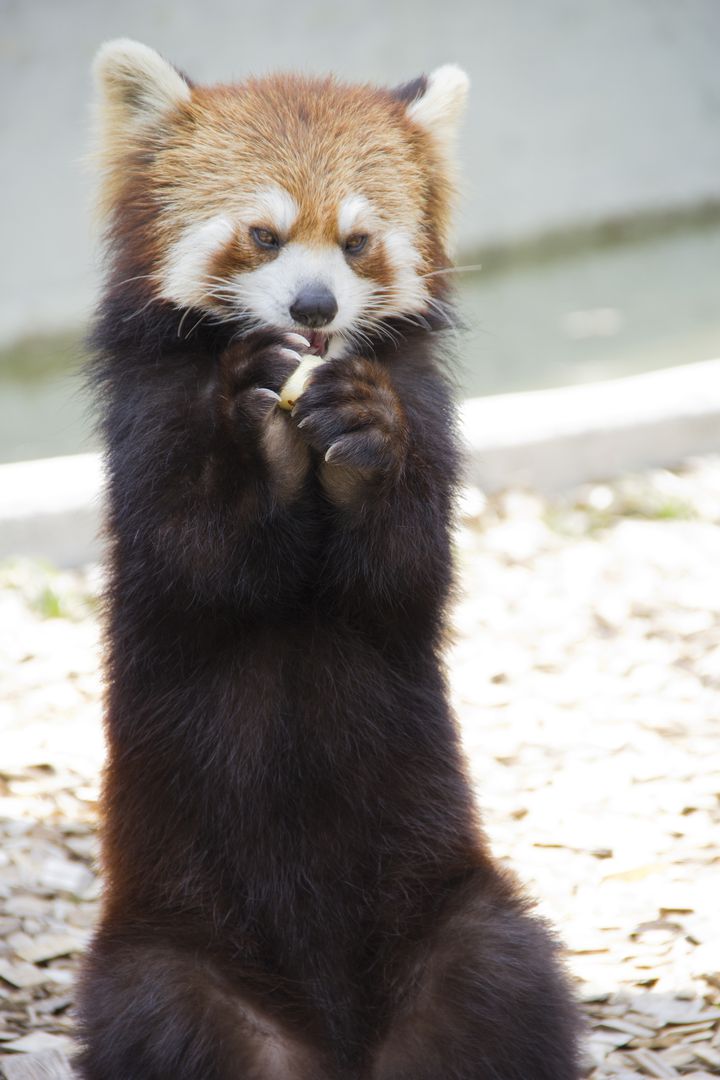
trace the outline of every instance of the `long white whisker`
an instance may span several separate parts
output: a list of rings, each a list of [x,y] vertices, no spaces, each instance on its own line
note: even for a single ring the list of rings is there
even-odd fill
[[[422,279],[439,275],[459,273],[472,272],[480,270],[483,268],[483,264],[470,264],[472,265],[460,266],[454,266],[442,269],[438,269],[419,275]]]
[[[185,336],[185,340],[189,339],[197,328],[205,319],[209,317],[210,313],[205,311],[201,316],[195,323],[188,332]]]
[[[117,283],[114,287],[121,287],[129,283],[139,280],[155,280],[157,283],[157,275],[153,273],[154,274],[142,274],[127,278]]]
[[[180,337],[182,336],[182,331],[183,325],[192,308],[188,306],[181,317],[180,321],[177,328],[177,336]]]
[[[122,320],[123,322],[127,322],[140,315],[148,308],[153,305],[156,301],[154,297],[152,297],[140,308],[126,316]]]

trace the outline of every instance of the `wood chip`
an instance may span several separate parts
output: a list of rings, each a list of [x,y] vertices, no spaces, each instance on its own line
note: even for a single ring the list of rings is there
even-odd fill
[[[77,935],[41,933],[27,943],[16,946],[14,952],[24,960],[31,963],[38,963],[68,955],[81,951],[84,943],[84,936]]]
[[[0,1069],[6,1080],[75,1080],[76,1075],[72,1070],[67,1057],[62,1053],[56,1050],[49,1050],[39,1053],[24,1054],[17,1057],[4,1056],[0,1058]]]
[[[652,1038],[655,1034],[655,1030],[628,1021],[623,1019],[610,1017],[611,1018],[604,1018],[601,1023],[603,1027],[607,1027],[634,1036],[642,1038]]]
[[[666,1036],[673,1039],[684,1038],[688,1036],[706,1032],[714,1027],[714,1021],[704,1021],[700,1023],[669,1025],[666,1030]]]
[[[615,1031],[611,1031],[604,1027],[594,1028],[588,1040],[594,1048],[604,1048],[604,1053],[607,1053],[608,1048],[616,1048],[626,1046],[631,1040],[633,1036],[623,1032]]]
[[[21,893],[18,893],[16,896],[8,898],[4,906],[7,913],[21,917],[44,916],[47,912],[49,904],[47,899]]]
[[[679,1069],[683,1069],[696,1064],[696,1059],[692,1049],[686,1044],[680,1043],[676,1043],[663,1051],[663,1059],[666,1063]],[[651,1048],[658,1049],[657,1044]]]
[[[49,981],[50,976],[47,970],[37,968],[33,965],[25,963],[9,963],[5,961],[0,961],[0,979],[17,988],[22,989],[41,985]]]
[[[73,1002],[73,998],[69,996],[50,996],[40,1001],[36,1001],[33,1006],[35,1013],[42,1014],[58,1013],[68,1008]]]
[[[39,873],[39,880],[43,887],[51,892],[61,891],[71,893],[77,896],[83,896],[95,882],[95,877],[82,863],[56,858],[52,858],[45,861]]]
[[[702,1003],[694,999],[690,1000],[684,1000],[674,995],[653,993],[642,996],[634,1005],[634,1012],[640,1017],[646,1016],[663,1025],[674,1024],[693,1024],[701,1021],[713,1019],[712,1016],[703,1015]]]
[[[67,1036],[54,1034],[47,1032],[37,1031],[4,1044],[4,1049],[22,1053],[37,1053],[52,1050],[65,1054],[71,1053],[73,1049],[73,1041]]]
[[[704,1064],[711,1066],[716,1069],[720,1070],[720,1052],[714,1050],[709,1043],[695,1043],[692,1047],[694,1055]]]
[[[645,1073],[660,1080],[672,1080],[680,1075],[676,1069],[671,1065],[667,1064],[658,1054],[651,1050],[645,1048],[634,1050],[628,1052],[628,1057],[632,1059],[641,1069]]]

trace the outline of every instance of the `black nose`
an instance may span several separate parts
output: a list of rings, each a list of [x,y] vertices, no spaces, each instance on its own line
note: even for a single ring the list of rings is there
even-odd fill
[[[335,297],[324,285],[313,285],[302,287],[290,308],[291,317],[297,322],[305,326],[314,328],[323,326],[331,322],[337,313],[338,307]]]

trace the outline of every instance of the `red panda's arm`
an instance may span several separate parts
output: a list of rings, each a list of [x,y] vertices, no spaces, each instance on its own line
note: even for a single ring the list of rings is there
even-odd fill
[[[316,372],[294,415],[301,433],[321,456],[320,478],[332,508],[333,525],[326,540],[322,586],[351,615],[390,629],[405,623],[433,635],[449,591],[451,574],[450,527],[458,467],[454,414],[447,383],[421,355],[406,362],[397,357],[392,365],[356,358],[334,362]]]
[[[104,348],[95,364],[104,408],[104,426],[108,450],[110,533],[127,571],[152,584],[152,595],[175,599],[180,604],[200,603],[232,609],[242,615],[279,609],[306,590],[315,526],[307,490],[307,453],[286,416],[278,417],[274,395],[297,363],[282,353],[281,342],[255,342],[254,350],[233,346],[215,353],[199,348],[149,353],[146,349]]]

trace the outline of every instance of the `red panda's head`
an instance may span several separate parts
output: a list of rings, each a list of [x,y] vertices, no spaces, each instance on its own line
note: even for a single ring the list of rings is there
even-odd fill
[[[101,206],[114,247],[117,272],[143,279],[150,296],[222,321],[243,320],[250,326],[311,331],[316,350],[340,356],[349,341],[360,341],[390,318],[414,317],[431,312],[441,296],[453,186],[452,143],[467,91],[467,76],[451,65],[396,90],[341,84],[334,79],[279,75],[228,86],[196,87],[152,49],[127,39],[103,45],[94,64],[99,87],[99,154],[102,171]]]

